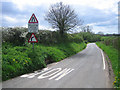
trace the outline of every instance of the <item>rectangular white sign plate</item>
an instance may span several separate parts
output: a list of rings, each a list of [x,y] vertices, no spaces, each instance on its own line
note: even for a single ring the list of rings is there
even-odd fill
[[[38,31],[38,23],[28,23],[28,32],[31,33],[37,33]]]

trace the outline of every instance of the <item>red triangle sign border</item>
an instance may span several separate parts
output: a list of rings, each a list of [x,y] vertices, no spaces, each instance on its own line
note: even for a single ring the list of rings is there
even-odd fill
[[[32,33],[28,41],[30,44],[30,42],[33,43],[37,43],[38,41],[34,33]],[[32,37],[33,34],[34,36],[36,40],[37,41],[30,41],[30,40]]]
[[[29,21],[27,22],[30,23],[38,23],[38,21],[34,13],[33,13]],[[37,22],[30,22],[33,16],[34,16]]]

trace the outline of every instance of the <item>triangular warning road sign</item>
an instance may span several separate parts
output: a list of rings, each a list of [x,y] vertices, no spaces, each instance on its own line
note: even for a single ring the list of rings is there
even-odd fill
[[[38,23],[38,21],[34,13],[33,13],[28,23]]]
[[[34,33],[32,33],[30,38],[29,38],[28,42],[35,43],[39,42],[38,41],[37,38],[36,38]]]

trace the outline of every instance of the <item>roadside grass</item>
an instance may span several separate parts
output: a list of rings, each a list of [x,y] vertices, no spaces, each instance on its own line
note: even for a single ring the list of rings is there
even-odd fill
[[[116,49],[112,46],[110,45],[106,46],[106,45],[100,42],[96,42],[96,43],[108,56],[111,62],[113,71],[114,71],[115,77],[115,81],[113,83],[115,87],[116,88],[120,87],[120,80],[119,76],[120,72],[118,72],[118,54],[119,54],[117,49]]]
[[[82,50],[86,47],[86,44],[84,43],[76,43],[73,42],[69,43],[62,43],[49,46],[45,46],[40,44],[35,44],[34,49],[33,51],[32,46],[32,44],[28,44],[24,46],[15,46],[9,43],[3,43],[2,48],[2,80],[4,81],[14,77],[19,76],[26,73],[32,72],[36,70],[41,69],[45,67],[46,67],[46,65],[53,62],[57,62],[64,59],[65,58],[77,53],[78,52]]]

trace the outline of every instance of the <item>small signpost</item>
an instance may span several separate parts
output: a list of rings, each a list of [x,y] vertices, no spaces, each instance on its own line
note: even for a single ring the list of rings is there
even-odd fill
[[[28,22],[28,33],[32,33],[31,36],[28,41],[29,43],[33,43],[33,50],[34,48],[34,43],[37,43],[38,41],[34,33],[37,33],[38,31],[38,21],[34,13],[33,13],[29,21]]]
[[[31,33],[37,33],[38,31],[38,21],[34,13],[33,13],[29,21],[28,22],[28,32]]]

